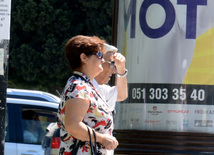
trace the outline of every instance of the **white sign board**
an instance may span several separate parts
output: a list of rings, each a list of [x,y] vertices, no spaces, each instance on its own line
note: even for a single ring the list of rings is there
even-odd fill
[[[10,36],[10,19],[11,1],[9,0],[0,0],[0,39],[5,39],[9,40]]]
[[[0,48],[0,75],[4,75],[4,70],[3,65],[4,67],[3,63],[4,65],[4,49],[2,48]]]

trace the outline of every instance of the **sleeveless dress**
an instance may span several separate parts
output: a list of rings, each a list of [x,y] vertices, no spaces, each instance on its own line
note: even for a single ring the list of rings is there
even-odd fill
[[[112,113],[105,101],[104,101],[96,90],[88,77],[82,73],[78,72],[74,72],[74,73],[68,80],[63,92],[61,96],[61,101],[59,105],[58,114],[58,124],[60,128],[60,132],[61,142],[60,146],[59,155],[71,155],[72,153],[72,147],[74,143],[75,139],[75,138],[66,131],[64,126],[66,101],[69,99],[74,98],[79,98],[83,99],[88,100],[90,101],[90,105],[84,117],[83,122],[90,127],[95,129],[95,131],[100,133],[112,135],[113,127],[113,118]],[[78,150],[77,154],[80,155],[90,155],[91,151],[89,142],[81,141]],[[97,143],[97,154],[100,155],[106,155],[110,154],[110,151],[105,148],[104,146],[99,143]]]

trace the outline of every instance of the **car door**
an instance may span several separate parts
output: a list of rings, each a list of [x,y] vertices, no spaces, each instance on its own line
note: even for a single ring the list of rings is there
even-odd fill
[[[5,121],[6,119],[5,126],[5,142],[4,155],[17,155],[17,148],[16,139],[16,135],[15,128],[16,130],[15,123],[15,117],[14,113],[15,109],[13,108],[13,104],[9,104],[8,102],[6,110],[6,117]]]
[[[12,109],[14,117],[13,122],[14,120],[14,128],[12,129],[9,127],[12,132],[13,130],[16,135],[15,134],[14,142],[16,146],[12,146],[15,151],[15,147],[16,148],[16,152],[12,153],[14,155],[44,155],[44,150],[43,150],[41,145],[42,141],[42,139],[44,139],[46,127],[51,123],[56,121],[56,108],[45,106],[29,104],[13,104],[8,110]],[[11,153],[9,154],[7,150],[6,150],[4,155],[11,155]],[[8,145],[7,147],[4,148],[8,148]]]

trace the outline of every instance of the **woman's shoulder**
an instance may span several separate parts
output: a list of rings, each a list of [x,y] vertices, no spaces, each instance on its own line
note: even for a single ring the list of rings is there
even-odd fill
[[[89,92],[92,90],[90,85],[89,82],[88,82],[83,79],[79,77],[71,76],[68,80],[66,85],[65,88],[66,91],[71,91],[69,92],[78,91],[85,90]]]
[[[81,78],[71,77],[68,81],[65,87],[64,91],[64,95],[66,99],[71,98],[75,98],[90,99],[92,94],[93,94],[93,90],[94,91],[92,87],[89,82],[88,82]]]
[[[77,77],[73,75],[73,76],[70,77],[67,82],[67,85],[75,85],[73,84],[78,85],[86,85],[87,84],[86,81],[79,77]]]

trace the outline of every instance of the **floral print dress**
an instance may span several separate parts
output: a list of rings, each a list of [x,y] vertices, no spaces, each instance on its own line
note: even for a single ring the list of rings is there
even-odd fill
[[[58,114],[58,124],[60,128],[60,133],[61,141],[59,155],[71,155],[72,153],[72,147],[74,143],[75,139],[75,138],[66,131],[64,126],[66,101],[69,99],[74,98],[79,98],[83,99],[88,100],[90,101],[90,105],[88,110],[84,117],[83,122],[90,127],[95,129],[95,131],[100,133],[112,135],[113,127],[113,119],[112,114],[108,106],[104,100],[103,100],[90,81],[90,80],[87,76],[82,73],[78,72],[74,72],[74,73],[69,79],[64,89],[64,91],[61,97],[61,101],[59,105]],[[91,151],[89,142],[87,142],[81,141],[78,150],[77,154],[80,155],[90,155]],[[111,152],[108,150],[103,146],[99,143],[97,143],[97,154],[100,155],[107,155]]]

